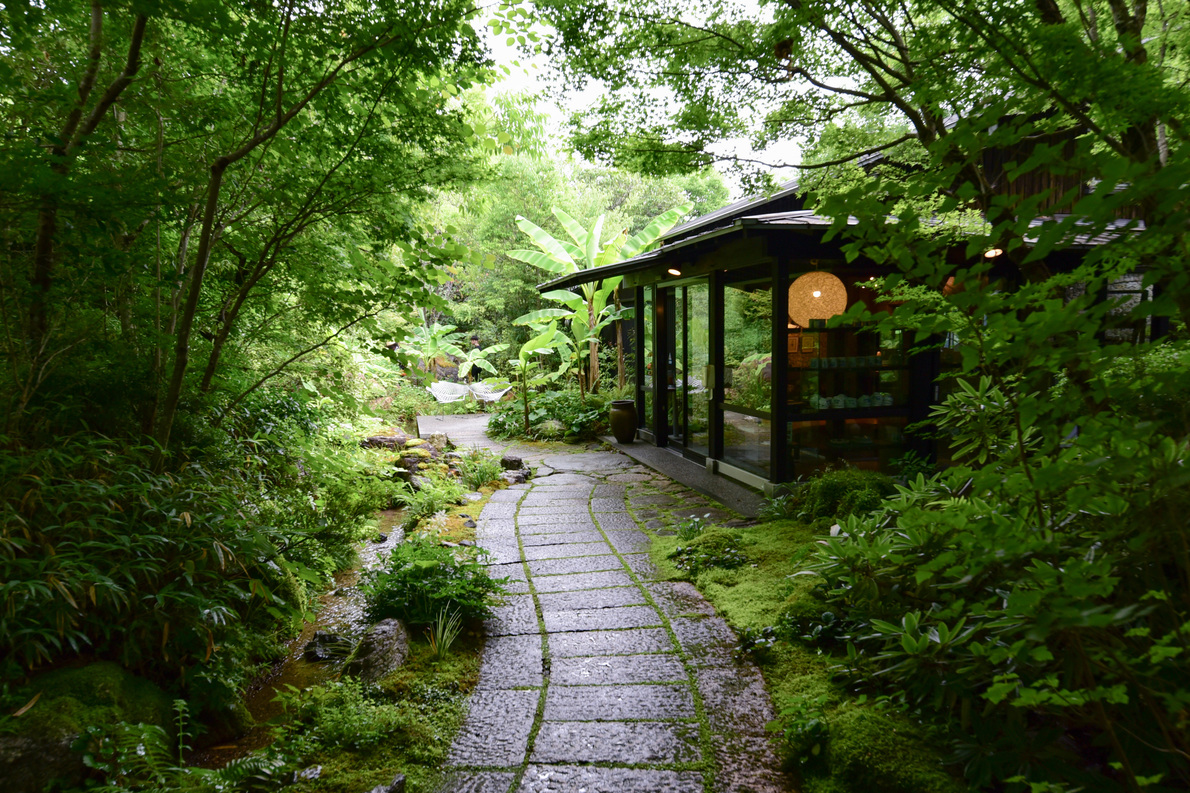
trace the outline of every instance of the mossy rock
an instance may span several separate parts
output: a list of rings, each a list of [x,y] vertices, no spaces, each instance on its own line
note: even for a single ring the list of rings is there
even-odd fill
[[[432,451],[428,448],[415,448],[407,448],[402,454],[402,459],[413,458],[419,460],[424,460],[433,459],[434,455]]]
[[[693,548],[709,552],[720,552],[734,547],[738,547],[742,539],[742,534],[721,528],[710,528],[684,544],[686,547]]]
[[[36,703],[22,716],[0,719],[0,778],[6,779],[6,789],[18,793],[40,791],[54,778],[77,784],[85,771],[81,756],[69,748],[75,739],[89,727],[109,727],[121,722],[155,724],[172,732],[172,699],[153,683],[133,675],[115,663],[99,662],[85,667],[55,670],[39,676],[21,690],[20,698],[27,701],[40,694]]]
[[[409,451],[415,448],[426,444],[428,442],[424,439],[418,438],[410,438],[405,443],[406,451]]]
[[[826,716],[829,727],[828,760],[832,778],[844,781],[849,789],[893,793],[963,793],[967,788],[944,769],[940,755],[928,746],[913,725],[903,719],[862,707],[844,707]]]

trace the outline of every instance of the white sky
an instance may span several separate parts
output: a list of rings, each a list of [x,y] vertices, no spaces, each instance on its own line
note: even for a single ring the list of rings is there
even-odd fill
[[[507,93],[530,92],[540,96],[539,110],[551,117],[551,128],[560,131],[571,112],[593,105],[598,95],[595,87],[567,96],[562,108],[544,93],[552,66],[543,54],[526,59],[515,46],[511,47],[506,44],[507,35],[493,36],[490,29],[485,26],[482,30],[497,66],[506,65],[512,72],[493,88],[494,92]],[[745,139],[722,139],[708,148],[717,156],[755,157],[766,162],[801,162],[800,149],[792,140],[771,147],[763,156],[758,156]],[[743,191],[734,175],[727,172],[726,164],[716,164],[732,193],[732,200],[743,198]],[[772,170],[775,180],[781,182],[796,178],[798,172],[791,167]],[[555,137],[554,144],[560,146],[562,142]],[[513,66],[514,60],[521,65]]]

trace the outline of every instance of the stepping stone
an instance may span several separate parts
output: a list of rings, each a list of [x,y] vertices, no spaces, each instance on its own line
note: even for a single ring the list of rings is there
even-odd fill
[[[588,531],[598,531],[595,522],[589,517],[557,519],[551,521],[545,520],[543,515],[541,520],[521,525],[519,529],[520,536],[525,537],[540,534],[569,533]]]
[[[489,498],[489,505],[512,503],[519,501],[525,494],[520,491],[509,488],[495,491]]]
[[[684,771],[611,768],[584,766],[550,765],[529,765],[515,793],[702,793],[704,784],[702,774],[694,771]]]
[[[610,685],[606,686],[552,686],[547,690],[544,714],[545,721],[597,721],[689,719],[695,717],[693,695],[688,685]]]
[[[651,595],[656,604],[666,616],[673,618],[682,615],[688,616],[697,615],[715,616],[714,607],[707,601],[693,584],[686,582],[673,582],[663,581],[646,583],[645,588]]]
[[[568,532],[561,532],[542,534],[522,535],[521,542],[526,548],[530,546],[540,546],[544,545],[604,541],[604,535],[596,529],[587,529]]]
[[[676,649],[668,633],[662,627],[613,631],[599,631],[552,633],[547,638],[550,654],[553,659],[568,657],[603,656],[615,656],[646,653],[674,653]]]
[[[696,670],[696,683],[706,709],[710,725],[718,733],[764,738],[767,733],[765,727],[773,718],[770,698],[766,692],[761,674],[753,664],[735,664],[729,667],[706,667]],[[554,673],[551,668],[551,680]]]
[[[522,530],[535,525],[547,525],[549,531],[557,531],[556,526],[571,526],[576,525],[593,527],[594,523],[585,508],[579,511],[545,510],[522,513],[517,517],[517,526]]]
[[[601,513],[597,515],[597,519],[601,528],[606,531],[623,530],[633,530],[637,529],[637,524],[629,514],[625,512],[617,513]]]
[[[533,480],[533,484],[538,487],[583,486],[581,485],[591,486],[595,485],[597,480],[591,477],[585,475],[572,473],[558,473],[556,471],[550,474],[539,475]]]
[[[675,654],[651,654],[647,655],[564,657],[552,659],[550,674],[550,684],[556,686],[583,685],[622,685],[629,684],[687,682],[686,668]]]
[[[514,564],[521,562],[521,553],[520,549],[514,542],[509,544],[507,540],[501,540],[498,544],[485,541],[482,548],[488,552],[487,562],[493,565]]]
[[[603,556],[589,556],[566,559],[559,559],[537,560],[529,562],[530,575],[535,576],[559,575],[573,573],[623,570],[623,564],[618,557],[611,555]]]
[[[568,490],[555,493],[544,491],[535,490],[521,502],[521,513],[527,513],[539,510],[562,509],[587,511],[590,500],[588,493],[575,493]]]
[[[648,551],[651,545],[651,541],[648,536],[639,530],[627,531],[614,530],[607,532],[607,538],[616,552],[623,554],[633,554]]]
[[[623,498],[591,498],[590,503],[591,511],[597,513],[625,513],[628,508]]]
[[[493,617],[484,621],[484,633],[489,636],[528,634],[538,635],[539,628],[536,611],[530,595],[515,595],[509,597],[504,604],[495,607]]]
[[[480,520],[498,519],[502,518],[511,519],[515,516],[517,504],[509,502],[488,503],[480,513]]]
[[[537,763],[596,763],[647,764],[692,763],[701,759],[698,743],[698,724],[597,722],[547,722],[542,722],[530,760]]]
[[[679,505],[679,501],[670,495],[664,494],[651,494],[647,495],[633,495],[630,500],[633,507],[641,506],[668,507]],[[683,503],[689,503],[684,500]]]
[[[593,589],[601,587],[610,587],[633,586],[634,583],[627,573],[621,570],[613,571],[564,575],[534,576],[534,586],[539,594],[546,593]]]
[[[590,452],[566,455],[551,455],[543,458],[542,463],[561,472],[595,472],[612,471],[632,467],[634,464],[631,459],[621,454],[608,452]]]
[[[629,606],[615,608],[545,612],[543,616],[547,632],[563,632],[609,630],[658,626],[662,624],[660,616],[652,606]]]
[[[612,588],[581,590],[567,592],[539,593],[538,598],[543,613],[561,611],[610,608],[634,605],[645,605],[647,602],[640,588],[635,586],[624,586]]]
[[[657,569],[648,554],[642,553],[624,555],[624,560],[632,571],[643,579],[651,579],[656,577],[657,573]]]
[[[717,768],[714,790],[729,793],[783,793],[797,788],[788,776],[779,772],[779,763],[766,737],[713,735],[711,741]]]
[[[635,473],[621,473],[608,476],[605,481],[609,483],[638,483],[651,481],[652,477],[649,474]]]
[[[447,775],[438,788],[438,793],[507,793],[515,777],[515,772],[491,771],[456,771]]]
[[[593,497],[598,498],[624,498],[627,488],[625,484],[610,483],[604,482],[595,486],[593,493]]]
[[[730,666],[733,661],[733,653],[737,640],[735,634],[721,617],[704,617],[700,618],[676,617],[671,620],[671,626],[678,641],[689,656],[691,663],[697,666]]]
[[[529,546],[524,549],[524,559],[531,561],[546,559],[558,559],[575,557],[594,556],[608,553],[610,549],[608,543],[601,538],[598,542],[594,542],[541,545]]]
[[[542,641],[540,635],[495,636],[486,640],[479,674],[478,689],[507,689],[529,687],[539,687],[543,685],[543,664]]]
[[[449,762],[454,765],[510,767],[520,765],[525,759],[529,732],[535,719],[540,692],[536,690],[477,690],[472,696],[468,714],[452,746]]]

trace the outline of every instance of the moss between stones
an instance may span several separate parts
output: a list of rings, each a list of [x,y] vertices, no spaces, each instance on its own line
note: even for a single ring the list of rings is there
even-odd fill
[[[880,790],[892,793],[959,793],[965,788],[943,770],[937,757],[924,750],[922,736],[904,719],[876,712],[868,708],[852,707],[840,709],[828,716],[830,739],[828,744],[829,764],[835,777],[847,781],[851,790]]]
[[[27,701],[40,692],[41,696],[33,707],[22,716],[5,718],[0,723],[0,731],[31,737],[55,739],[79,734],[88,726],[114,725],[120,722],[155,724],[169,729],[172,724],[172,699],[151,682],[133,675],[113,662],[99,662],[83,667],[51,671],[36,678],[21,690],[19,697]]]

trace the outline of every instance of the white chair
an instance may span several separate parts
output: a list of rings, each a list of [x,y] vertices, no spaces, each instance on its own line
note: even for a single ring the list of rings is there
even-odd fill
[[[444,419],[444,408],[445,404],[463,400],[471,393],[471,389],[465,384],[442,381],[437,381],[426,387],[442,407],[440,419]]]
[[[512,387],[510,383],[495,383],[477,382],[470,385],[470,390],[473,396],[481,403],[493,403],[500,400]]]

